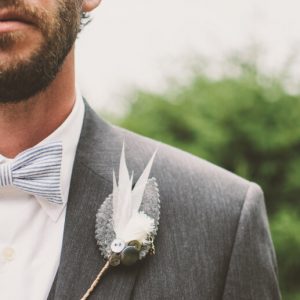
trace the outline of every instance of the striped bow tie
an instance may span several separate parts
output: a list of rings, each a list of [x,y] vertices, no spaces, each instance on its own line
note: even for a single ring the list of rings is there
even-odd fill
[[[31,148],[17,155],[15,159],[9,162],[0,165],[0,187],[9,186],[15,186],[28,193],[46,198],[48,201],[59,204],[63,204],[61,193],[60,176],[62,156],[62,142],[53,142],[44,145]]]

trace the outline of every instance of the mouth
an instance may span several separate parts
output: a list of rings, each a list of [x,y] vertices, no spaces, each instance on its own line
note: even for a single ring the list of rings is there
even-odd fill
[[[34,25],[33,21],[30,17],[20,13],[16,11],[5,9],[7,10],[0,10],[0,33],[3,32],[13,31],[18,30],[22,27],[30,25],[30,26]]]
[[[7,10],[0,10],[0,22],[10,22],[8,21],[21,22],[31,24],[32,24],[32,19],[24,14],[19,13],[18,11],[11,10],[5,9]]]

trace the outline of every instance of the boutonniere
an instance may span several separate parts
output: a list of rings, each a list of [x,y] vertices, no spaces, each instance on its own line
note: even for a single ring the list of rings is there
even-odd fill
[[[87,299],[97,285],[104,274],[109,268],[121,265],[129,266],[144,258],[148,253],[151,255],[155,254],[154,239],[157,233],[160,214],[160,203],[158,186],[155,178],[149,178],[150,173],[156,153],[155,152],[133,188],[133,172],[130,176],[127,166],[125,157],[124,144],[121,155],[119,170],[118,183],[113,170],[113,191],[105,200],[99,209],[96,215],[96,224],[95,237],[101,253],[107,261],[105,265],[101,270],[93,283],[81,300]]]

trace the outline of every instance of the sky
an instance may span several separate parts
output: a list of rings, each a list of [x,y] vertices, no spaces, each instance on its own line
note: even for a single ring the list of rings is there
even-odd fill
[[[93,21],[86,27],[77,40],[76,61],[77,82],[83,94],[94,109],[98,111],[119,113],[128,93],[132,90],[139,88],[155,91],[159,91],[165,87],[169,76],[179,78],[183,76],[188,59],[199,55],[207,57],[210,62],[216,62],[231,53],[245,49],[255,43],[262,49],[264,54],[262,63],[266,69],[277,70],[284,64],[292,54],[300,52],[300,20],[299,16],[300,0],[155,0],[102,0],[101,4],[92,15]],[[299,64],[295,63],[295,76],[297,80]]]

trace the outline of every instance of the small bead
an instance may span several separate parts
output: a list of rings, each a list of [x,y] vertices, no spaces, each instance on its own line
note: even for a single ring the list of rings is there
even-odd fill
[[[121,260],[121,258],[119,254],[112,254],[109,259],[109,262],[111,266],[118,266],[120,264]]]
[[[134,241],[130,241],[128,244],[128,246],[133,246],[138,250],[140,251],[141,250],[141,246],[142,246],[140,242],[136,240],[132,240]]]
[[[128,266],[132,265],[138,261],[139,257],[139,251],[135,248],[137,247],[132,246],[128,246],[122,251],[121,256],[121,260],[122,264]]]

